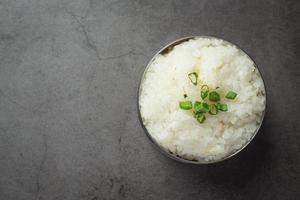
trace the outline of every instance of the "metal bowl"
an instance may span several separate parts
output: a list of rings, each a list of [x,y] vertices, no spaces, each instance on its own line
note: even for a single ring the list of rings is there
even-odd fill
[[[263,122],[265,114],[266,107],[266,103],[265,102],[265,107],[263,113],[262,112],[260,123],[251,138],[240,148],[232,152],[226,156],[219,159],[214,160],[210,160],[208,161],[204,159],[200,160],[189,160],[189,159],[178,156],[167,150],[158,144],[148,131],[144,123],[143,119],[141,115],[139,100],[143,81],[150,65],[157,56],[157,55],[161,54],[165,54],[169,52],[173,49],[173,47],[177,45],[187,41],[191,39],[202,38],[216,39],[220,39],[224,41],[224,42],[235,46],[245,53],[254,63],[254,65],[263,81],[265,93],[265,98],[267,97],[266,92],[264,81],[258,67],[257,66],[253,60],[246,52],[236,45],[223,39],[211,36],[188,36],[176,40],[170,43],[157,52],[154,56],[150,61],[144,71],[140,81],[138,92],[138,109],[139,119],[144,130],[147,136],[156,148],[162,153],[166,156],[179,162],[198,165],[199,164],[208,164],[217,163],[228,159],[231,158],[240,152],[251,142],[258,132]]]

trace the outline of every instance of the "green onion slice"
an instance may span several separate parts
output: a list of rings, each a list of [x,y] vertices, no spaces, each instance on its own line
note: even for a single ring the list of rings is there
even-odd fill
[[[203,123],[206,119],[205,115],[202,113],[194,113],[194,116],[196,120],[200,123]]]
[[[218,109],[216,104],[212,104],[211,106],[211,110],[208,112],[212,115],[217,115],[218,113]]]
[[[198,74],[195,72],[191,72],[193,73],[189,73],[188,76],[190,80],[192,83],[192,84],[197,85],[198,79]]]
[[[211,106],[208,104],[203,102],[199,102],[197,100],[194,104],[194,109],[196,113],[205,113],[210,111],[211,110]]]
[[[209,91],[209,87],[207,85],[203,85],[201,88],[201,97],[203,101],[208,95]]]
[[[215,92],[217,91],[213,91],[209,93],[209,100],[215,102],[216,102],[220,101],[220,97],[219,93]]]
[[[227,104],[223,104],[219,103],[216,105],[218,110],[225,112],[228,111],[228,107]]]
[[[190,101],[181,101],[183,102],[179,102],[179,107],[184,110],[188,110],[192,109],[192,102]]]
[[[225,97],[228,99],[232,99],[232,100],[236,98],[237,95],[238,94],[233,91],[229,91],[226,95]]]

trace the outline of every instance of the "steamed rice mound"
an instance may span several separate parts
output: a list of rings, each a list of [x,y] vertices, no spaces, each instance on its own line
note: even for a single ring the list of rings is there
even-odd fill
[[[265,92],[262,79],[252,60],[242,51],[235,46],[221,39],[197,38],[180,44],[174,47],[172,51],[164,55],[159,55],[154,59],[145,72],[140,90],[139,103],[142,118],[144,124],[152,138],[165,149],[183,158],[197,160],[204,160],[208,161],[220,159],[230,154],[239,149],[250,140],[261,122],[263,113],[265,108]],[[194,118],[190,111],[180,109],[178,105],[178,101],[184,101],[183,94],[187,94],[189,100],[193,101],[200,100],[200,85],[206,84],[211,88],[220,87],[219,91],[221,98],[221,102],[228,105],[228,112],[220,112],[216,115],[206,115],[206,120],[202,125]],[[189,80],[187,75],[192,72],[197,72],[199,76],[198,79],[198,86],[194,86]],[[229,90],[235,91],[238,95],[235,100],[229,100],[224,97]]]

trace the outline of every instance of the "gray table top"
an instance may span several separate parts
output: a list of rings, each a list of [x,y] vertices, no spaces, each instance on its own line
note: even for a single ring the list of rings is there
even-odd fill
[[[295,199],[300,196],[300,112],[299,101],[300,97],[299,20],[300,1],[286,1],[282,0],[266,1],[255,0],[249,1],[231,0],[201,1],[117,0],[113,1],[89,0],[31,0],[25,1],[0,0],[0,200],[55,199],[69,200],[136,199],[190,200],[227,199]],[[226,39],[242,47],[258,64],[264,77],[268,94],[267,113],[261,130],[253,142],[235,158],[215,165],[197,166],[178,163],[165,157],[153,147],[144,133],[138,118],[136,96],[140,77],[148,61],[164,45],[176,39],[188,35],[212,35]]]

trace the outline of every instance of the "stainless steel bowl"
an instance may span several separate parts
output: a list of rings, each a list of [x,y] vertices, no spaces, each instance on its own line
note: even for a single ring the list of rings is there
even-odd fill
[[[261,117],[260,123],[255,131],[255,132],[248,142],[244,144],[241,148],[238,149],[226,156],[220,159],[207,161],[203,159],[204,160],[190,160],[176,155],[160,146],[151,135],[148,131],[144,123],[141,115],[139,101],[141,90],[142,84],[148,69],[150,65],[156,57],[157,55],[161,54],[165,54],[172,50],[174,46],[189,40],[191,39],[200,38],[220,39],[222,40],[229,44],[237,46],[240,50],[244,52],[253,62],[259,73],[259,74],[263,81],[265,92],[265,98],[267,97],[266,92],[264,81],[259,69],[251,57],[244,51],[241,48],[234,44],[223,39],[214,37],[212,36],[187,36],[189,37],[184,37],[174,41],[170,43],[157,52],[154,56],[150,61],[145,69],[140,81],[140,83],[138,91],[138,109],[139,119],[145,132],[147,136],[156,148],[162,153],[168,157],[175,160],[179,162],[191,164],[208,164],[217,163],[228,159],[234,156],[240,152],[251,142],[258,132],[262,124],[265,114],[266,106],[266,102],[265,104],[265,108]]]

